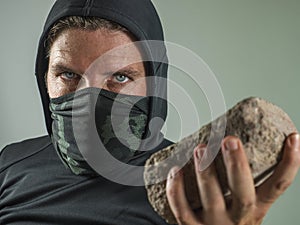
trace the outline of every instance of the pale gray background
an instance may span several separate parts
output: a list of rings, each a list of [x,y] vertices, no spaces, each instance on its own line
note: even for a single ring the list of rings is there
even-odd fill
[[[300,130],[299,86],[300,82],[299,72],[300,68],[300,0],[253,0],[249,1],[233,0],[206,0],[154,0],[155,4],[162,19],[164,26],[167,40],[187,47],[202,57],[214,72],[222,88],[227,106],[231,107],[238,101],[249,96],[257,96],[262,97],[282,107],[288,113]],[[54,1],[50,0],[0,0],[0,24],[1,28],[0,45],[1,84],[0,93],[1,112],[0,121],[0,149],[9,143],[46,133],[41,106],[34,75],[34,66],[37,43],[45,17]],[[264,225],[299,225],[298,213],[300,206],[300,175],[291,187],[277,202],[264,221]],[[210,121],[208,106],[204,96],[195,84],[191,83],[186,75],[172,68],[170,74],[170,78],[185,88],[195,101],[201,125]],[[179,112],[180,116],[176,114],[174,108],[171,108],[167,125],[165,129],[169,138],[176,140],[196,130],[194,118],[188,117],[189,109],[184,112]],[[187,124],[188,128],[181,128],[178,124],[179,118],[188,118],[181,123]],[[169,90],[170,97],[176,90]]]

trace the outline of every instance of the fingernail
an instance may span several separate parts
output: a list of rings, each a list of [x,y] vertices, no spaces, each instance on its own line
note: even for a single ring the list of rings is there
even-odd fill
[[[291,136],[290,139],[291,147],[297,150],[300,150],[300,138],[299,134],[295,134]]]
[[[238,140],[234,138],[230,138],[225,142],[224,146],[226,150],[232,150],[230,151],[234,150],[237,150],[239,148],[238,141]]]
[[[197,170],[201,172],[201,166],[200,166],[202,162],[203,156],[207,148],[202,146],[197,146],[195,149],[196,160],[195,164],[197,165],[195,165]]]
[[[205,147],[196,147],[195,151],[196,149],[196,154],[198,162],[200,163],[201,160],[203,156],[206,149]]]

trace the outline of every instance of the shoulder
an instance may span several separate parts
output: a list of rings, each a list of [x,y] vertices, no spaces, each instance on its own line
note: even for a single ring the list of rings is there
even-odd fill
[[[11,165],[25,158],[37,153],[37,152],[41,151],[46,148],[50,145],[52,145],[51,140],[49,136],[44,136],[40,137],[24,140],[20,142],[15,143],[8,145],[3,149],[1,150],[0,155],[0,173]]]

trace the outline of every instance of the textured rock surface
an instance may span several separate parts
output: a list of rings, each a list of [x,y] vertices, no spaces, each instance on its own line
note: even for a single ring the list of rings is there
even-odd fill
[[[296,128],[286,113],[276,106],[260,98],[249,98],[240,102],[226,113],[226,118],[227,122],[225,130],[225,136],[229,135],[233,135],[240,138],[244,146],[252,172],[253,177],[256,187],[272,174],[274,168],[281,159],[282,148],[286,137],[291,133],[297,132]],[[169,207],[165,191],[166,183],[165,179],[170,168],[177,165],[183,168],[187,198],[193,210],[201,209],[201,202],[197,187],[192,156],[194,147],[199,143],[203,143],[207,144],[209,139],[222,134],[221,129],[211,129],[212,122],[191,135],[183,139],[179,142],[164,149],[152,155],[146,163],[144,177],[149,201],[156,212],[170,224],[176,223],[173,215]],[[217,170],[219,181],[226,200],[230,201],[230,192],[228,188],[226,173],[220,151],[214,160]],[[225,116],[223,116],[214,121],[217,127],[221,127]]]

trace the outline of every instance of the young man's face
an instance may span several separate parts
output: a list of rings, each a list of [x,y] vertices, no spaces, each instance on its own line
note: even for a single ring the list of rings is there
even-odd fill
[[[109,53],[109,51],[116,47],[132,43],[133,39],[127,34],[121,31],[110,31],[103,29],[99,29],[95,31],[85,31],[77,29],[72,29],[62,32],[54,42],[50,49],[49,64],[49,68],[47,74],[47,85],[50,98],[56,98],[71,92],[88,87],[96,87],[123,94],[146,96],[146,87],[145,70],[139,50],[131,44],[131,47]]]

